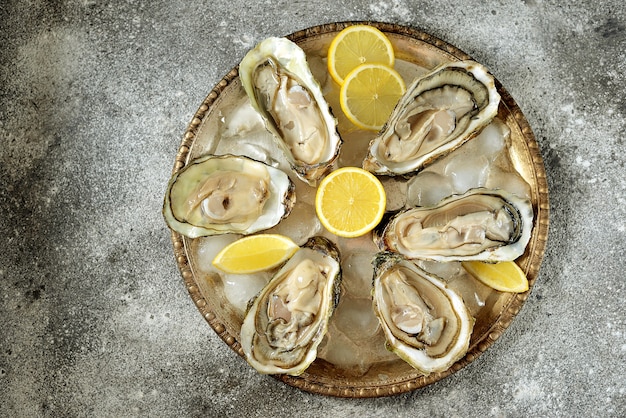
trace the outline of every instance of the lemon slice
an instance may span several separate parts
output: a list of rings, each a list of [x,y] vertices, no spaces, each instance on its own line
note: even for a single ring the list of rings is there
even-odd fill
[[[523,293],[529,289],[529,284],[525,274],[515,262],[500,262],[495,264],[477,261],[467,261],[461,263],[465,270],[482,283],[494,289],[505,292]]]
[[[212,263],[217,268],[227,273],[244,274],[268,270],[280,265],[290,258],[299,248],[291,239],[285,236],[277,234],[259,234],[245,237],[233,242],[225,247],[217,254]]]
[[[360,168],[354,167],[346,167],[335,170],[323,179],[318,188],[316,195],[315,204],[317,216],[324,227],[333,234],[343,237],[357,237],[365,234],[370,231],[380,222],[386,208],[386,195],[383,187],[379,180],[372,174]]]
[[[393,109],[406,90],[405,82],[399,74],[392,68],[378,64],[364,64],[357,67],[348,74],[340,91],[340,105],[347,118],[359,128],[371,130],[380,130],[387,121]]]
[[[392,67],[395,59],[392,44],[385,34],[374,27],[367,25],[355,25],[347,27],[343,30],[334,38],[329,47],[328,52],[328,70],[332,78],[339,84],[343,84],[345,77],[355,68],[359,65],[366,63],[377,63]]]

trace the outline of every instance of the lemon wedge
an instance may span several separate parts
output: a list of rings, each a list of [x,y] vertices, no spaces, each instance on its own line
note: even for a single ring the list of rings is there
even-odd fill
[[[507,262],[489,263],[478,261],[467,261],[461,263],[464,269],[479,281],[488,286],[499,291],[506,292],[521,293],[529,290],[529,284],[525,274],[517,264],[511,261]]]
[[[280,265],[289,259],[299,248],[289,237],[277,234],[259,234],[245,237],[233,242],[225,247],[217,254],[212,263],[217,268],[222,271],[227,273],[244,274],[253,273],[271,269]]]

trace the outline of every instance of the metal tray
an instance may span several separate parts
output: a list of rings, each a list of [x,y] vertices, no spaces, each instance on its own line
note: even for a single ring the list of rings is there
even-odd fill
[[[487,306],[478,313],[468,353],[448,370],[424,376],[399,359],[393,358],[367,365],[359,373],[345,369],[319,358],[299,377],[282,375],[274,377],[288,384],[306,391],[340,397],[371,397],[386,396],[414,390],[433,383],[461,369],[490,347],[510,324],[528,297],[530,291],[520,294],[501,293],[494,290],[487,298]],[[496,79],[496,84],[502,99],[498,115],[511,130],[510,154],[513,165],[530,186],[531,196],[535,216],[531,240],[524,255],[516,261],[527,275],[531,289],[537,277],[546,246],[548,230],[548,190],[543,162],[530,126],[513,99]],[[414,28],[393,24],[373,22],[341,22],[312,27],[286,36],[302,47],[307,54],[323,60],[332,38],[345,27],[357,23],[368,23],[386,33],[394,46],[398,65],[404,65],[404,74],[410,73],[412,67],[430,69],[442,63],[472,58],[452,45]],[[172,239],[175,256],[189,295],[210,326],[228,346],[243,357],[243,353],[238,342],[241,315],[231,309],[225,301],[220,281],[198,268],[198,239],[190,239],[173,232]],[[218,140],[220,119],[232,108],[232,103],[242,96],[243,92],[239,81],[237,68],[233,68],[210,92],[199,108],[188,126],[175,159],[174,172],[178,171],[190,160],[206,153],[212,153]],[[355,135],[354,128],[346,128],[337,107],[335,113],[339,120],[339,130],[351,131],[347,135]]]

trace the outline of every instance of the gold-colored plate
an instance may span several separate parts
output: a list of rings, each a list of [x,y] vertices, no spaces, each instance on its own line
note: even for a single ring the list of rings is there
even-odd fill
[[[283,375],[275,377],[290,385],[311,392],[341,397],[369,397],[386,396],[414,390],[433,383],[457,371],[474,360],[498,339],[517,314],[529,295],[530,290],[523,294],[494,293],[488,312],[477,318],[467,355],[446,371],[423,376],[401,360],[372,364],[364,375],[352,375],[318,358],[303,375],[296,377]],[[535,213],[532,237],[524,255],[516,261],[527,275],[531,289],[537,277],[546,246],[548,230],[548,192],[544,166],[537,144],[529,124],[514,100],[496,79],[496,84],[502,99],[499,110],[499,116],[511,130],[511,157],[516,168],[531,187],[531,198]],[[343,22],[312,27],[286,36],[302,47],[306,52],[315,51],[323,56],[333,37],[342,29],[352,24],[365,23],[375,26],[388,35],[393,45],[398,59],[429,69],[446,62],[472,58],[465,53],[443,41],[416,29],[393,24],[373,22]],[[240,323],[219,297],[219,283],[210,281],[198,273],[194,256],[194,241],[173,232],[172,239],[176,259],[191,298],[208,323],[226,344],[243,357],[243,353],[237,340]],[[217,84],[202,103],[188,127],[177,154],[173,172],[177,172],[189,161],[210,150],[212,138],[216,136],[220,108],[242,92],[236,67]]]

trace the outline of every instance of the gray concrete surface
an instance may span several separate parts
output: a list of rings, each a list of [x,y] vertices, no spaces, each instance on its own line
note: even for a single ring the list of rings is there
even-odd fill
[[[626,107],[626,8],[621,0],[585,1],[445,2],[426,0],[260,1],[248,6],[247,0],[167,2],[65,0],[54,2],[12,0],[0,7],[0,416],[301,416],[397,416],[626,416],[626,323],[625,292],[626,194],[624,142]],[[489,67],[517,101],[534,130],[545,161],[551,197],[550,239],[539,279],[521,313],[494,346],[465,369],[425,389],[393,397],[367,400],[337,399],[306,393],[254,372],[208,326],[188,296],[174,259],[169,235],[160,213],[162,196],[184,128],[208,92],[257,40],[273,35],[283,35],[318,24],[345,20],[379,20],[414,26],[455,45]]]

